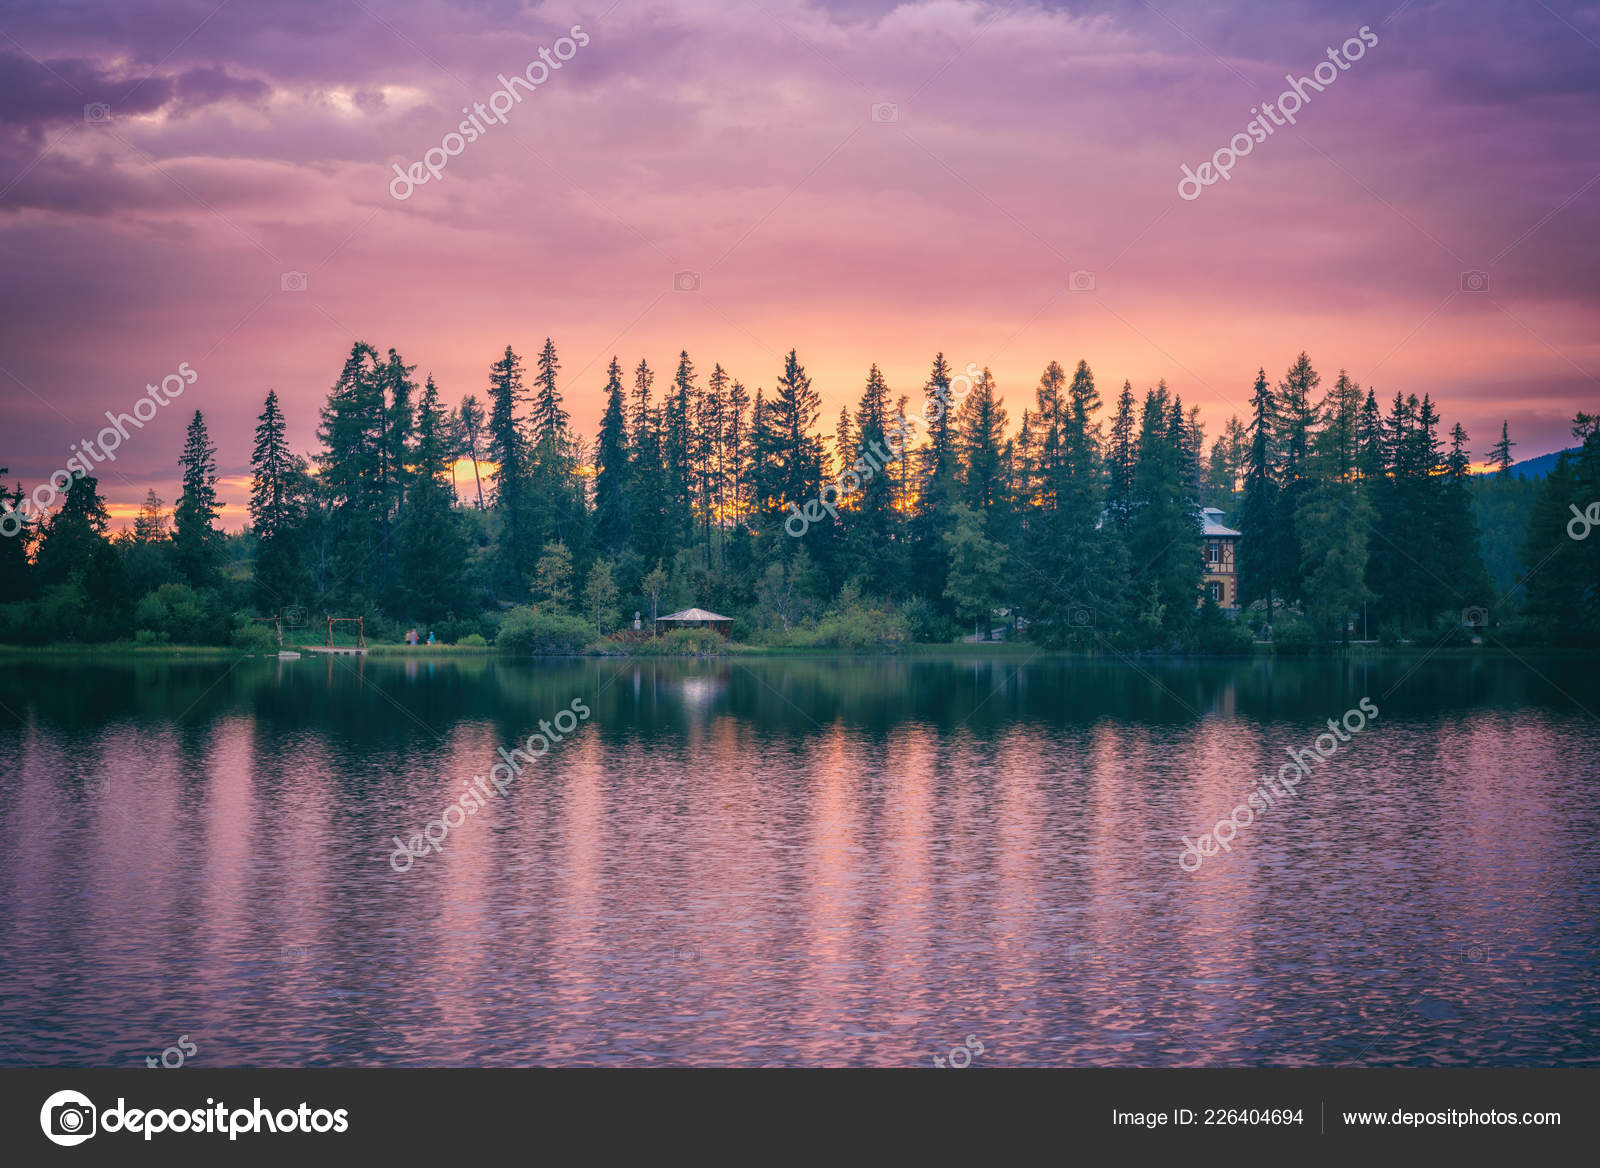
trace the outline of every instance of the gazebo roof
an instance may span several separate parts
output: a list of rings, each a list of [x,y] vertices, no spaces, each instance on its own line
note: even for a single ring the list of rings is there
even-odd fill
[[[731,623],[731,618],[699,608],[692,608],[657,618],[660,621],[674,621],[689,622],[694,621],[727,622]]]

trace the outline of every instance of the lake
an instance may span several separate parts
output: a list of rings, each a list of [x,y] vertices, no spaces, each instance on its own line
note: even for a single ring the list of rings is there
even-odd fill
[[[1061,1065],[1600,1065],[1600,692],[1590,662],[1513,657],[1239,662],[1081,661],[1016,655],[984,658],[732,659],[684,662],[475,658],[7,659],[0,681],[0,886],[0,1062],[10,1065],[389,1065]]]

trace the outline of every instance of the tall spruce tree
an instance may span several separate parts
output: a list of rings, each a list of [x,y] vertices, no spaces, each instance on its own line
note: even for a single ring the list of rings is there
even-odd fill
[[[466,544],[460,516],[455,509],[449,475],[451,456],[445,433],[446,414],[433,378],[428,376],[416,415],[416,442],[413,454],[414,466],[407,503],[399,528],[403,582],[400,595],[407,613],[428,623],[437,622],[453,614],[461,600]]]
[[[305,590],[299,542],[299,529],[305,517],[306,498],[310,488],[305,460],[292,452],[287,444],[284,420],[275,390],[269,389],[255,432],[251,461],[252,471],[249,512],[257,543],[257,552],[254,576],[258,604],[267,611],[278,612],[297,601]]]
[[[615,355],[608,366],[605,390],[607,403],[601,422],[596,448],[594,533],[597,545],[605,554],[614,556],[627,544],[629,536],[629,458],[624,395],[620,365]]]
[[[188,426],[185,443],[179,462],[182,469],[182,486],[174,517],[174,539],[177,564],[190,584],[196,588],[212,586],[219,582],[221,535],[215,525],[219,509],[216,488],[216,448],[211,444],[201,411],[196,410]]]
[[[495,567],[495,582],[503,595],[520,595],[526,591],[526,581],[539,545],[534,509],[531,451],[519,415],[526,396],[522,380],[522,361],[509,344],[502,357],[490,369],[488,439],[489,460],[494,463],[495,508],[500,521],[499,547]]]
[[[1508,421],[1503,419],[1500,439],[1491,449],[1488,455],[1489,464],[1497,468],[1498,475],[1509,478],[1511,465],[1513,461],[1511,452],[1516,443],[1509,439]]]
[[[1243,497],[1237,523],[1241,535],[1236,554],[1239,595],[1244,605],[1260,599],[1266,603],[1266,624],[1271,624],[1275,598],[1281,587],[1283,563],[1276,530],[1281,503],[1277,473],[1277,440],[1280,431],[1277,398],[1262,369],[1258,371],[1251,398],[1252,419],[1248,427],[1249,446],[1244,478]]]
[[[904,551],[894,479],[894,457],[889,448],[890,411],[888,387],[876,363],[872,365],[856,411],[854,437],[843,473],[854,477],[846,482],[860,481],[851,497],[852,507],[848,520],[851,561],[846,575],[864,577],[877,595],[888,596],[898,592],[904,570]]]

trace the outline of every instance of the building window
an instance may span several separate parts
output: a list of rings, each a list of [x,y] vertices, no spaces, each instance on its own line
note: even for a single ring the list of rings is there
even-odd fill
[[[1220,581],[1207,581],[1206,586],[1207,593],[1210,599],[1219,605],[1224,605],[1226,601],[1226,588],[1224,583]]]
[[[1213,540],[1208,542],[1207,549],[1207,559],[1210,564],[1216,565],[1222,563],[1222,551],[1220,541]]]

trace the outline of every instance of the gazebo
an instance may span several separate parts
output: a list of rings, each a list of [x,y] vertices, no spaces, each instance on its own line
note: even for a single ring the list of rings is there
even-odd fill
[[[732,618],[698,608],[690,608],[675,613],[659,617],[655,621],[655,631],[659,634],[677,629],[692,628],[704,628],[711,629],[726,637],[731,636]]]

